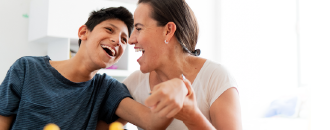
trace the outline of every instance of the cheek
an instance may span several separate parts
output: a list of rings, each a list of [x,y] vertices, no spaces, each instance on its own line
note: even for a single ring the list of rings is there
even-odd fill
[[[120,57],[121,56],[125,53],[126,47],[128,45],[121,45],[123,46],[119,48],[120,53]]]

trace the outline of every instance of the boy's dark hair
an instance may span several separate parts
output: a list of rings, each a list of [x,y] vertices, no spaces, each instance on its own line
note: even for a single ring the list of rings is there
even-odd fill
[[[91,13],[86,23],[84,24],[86,25],[88,30],[91,31],[93,31],[94,27],[100,23],[106,20],[111,19],[117,19],[123,21],[126,25],[128,29],[129,36],[130,36],[133,28],[134,21],[132,13],[128,11],[125,7],[119,6],[121,7],[111,7],[103,9],[99,9],[101,10],[91,12]],[[81,43],[81,39],[79,39],[78,44],[79,42],[79,47]]]

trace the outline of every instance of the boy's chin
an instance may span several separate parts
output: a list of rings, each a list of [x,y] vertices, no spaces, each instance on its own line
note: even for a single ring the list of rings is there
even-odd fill
[[[113,67],[114,63],[112,63],[107,65],[103,68],[106,69],[113,69]]]

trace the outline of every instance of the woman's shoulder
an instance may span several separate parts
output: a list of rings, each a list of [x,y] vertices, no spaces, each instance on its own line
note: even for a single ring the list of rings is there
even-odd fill
[[[128,85],[132,84],[136,84],[140,83],[144,80],[145,80],[149,77],[149,73],[143,73],[139,70],[137,70],[135,71],[128,76],[123,82],[124,84],[128,86]]]
[[[215,76],[220,76],[229,75],[230,73],[227,68],[223,65],[214,61],[210,60],[206,60],[201,70],[200,70],[201,72],[209,75],[211,74],[213,78],[214,75]]]
[[[128,76],[127,78],[131,78],[138,79],[145,78],[149,76],[149,73],[143,73],[139,70],[137,70],[135,71]]]
[[[209,60],[207,60],[204,64],[203,68],[200,71],[198,75],[198,80],[204,84],[207,84],[213,86],[225,86],[223,85],[237,86],[236,81],[234,77],[227,68],[223,65],[219,63]]]

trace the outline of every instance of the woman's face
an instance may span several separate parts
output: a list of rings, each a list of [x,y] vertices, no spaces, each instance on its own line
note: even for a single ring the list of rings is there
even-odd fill
[[[85,40],[85,44],[81,44],[86,47],[86,52],[89,57],[96,66],[98,68],[104,68],[109,67],[113,64],[117,62],[120,58],[125,50],[127,45],[128,33],[128,29],[126,25],[123,21],[116,19],[110,19],[102,22],[95,26],[93,30],[91,31],[87,30],[87,37]]]
[[[141,51],[142,55],[137,61],[140,65],[140,70],[144,73],[150,72],[154,70],[158,67],[161,67],[161,62],[167,61],[163,58],[165,57],[166,49],[166,44],[164,43],[166,34],[165,27],[157,26],[157,21],[151,18],[151,12],[150,12],[152,9],[149,4],[140,3],[134,13],[134,29],[128,42],[132,45],[136,45],[134,47],[136,51]]]

